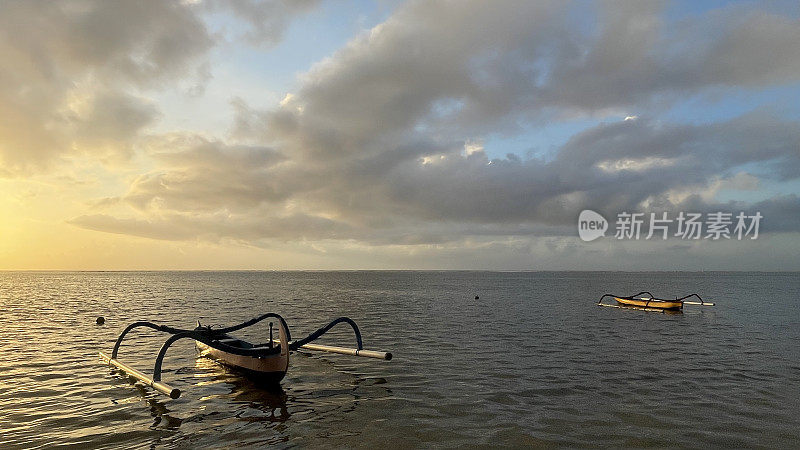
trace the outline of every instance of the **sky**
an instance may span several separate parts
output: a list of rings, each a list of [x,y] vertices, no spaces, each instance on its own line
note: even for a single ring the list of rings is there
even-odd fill
[[[339,269],[502,270],[800,270],[800,6],[797,2],[695,1],[456,1],[212,0],[178,1],[36,0],[0,2],[0,270],[335,270]],[[616,239],[613,228],[621,212],[677,216],[681,212],[763,215],[757,239],[681,239],[672,222],[668,239]],[[608,219],[610,232],[588,243],[579,238],[577,216],[588,208]]]

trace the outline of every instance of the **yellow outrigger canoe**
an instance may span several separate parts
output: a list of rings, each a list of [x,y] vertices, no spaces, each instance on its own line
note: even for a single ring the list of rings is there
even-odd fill
[[[630,307],[654,311],[678,311],[682,310],[684,304],[700,305],[705,306],[714,306],[714,303],[706,302],[697,294],[691,294],[681,298],[676,298],[673,300],[656,298],[649,292],[645,291],[631,296],[620,296],[612,294],[605,294],[599,299],[598,306]],[[604,297],[610,297],[614,299],[618,305],[603,303]],[[699,302],[685,300],[692,297],[697,297]]]
[[[672,301],[649,298],[645,298],[635,299],[619,297],[614,297],[617,303],[628,306],[664,309],[682,309],[683,303],[677,300]]]

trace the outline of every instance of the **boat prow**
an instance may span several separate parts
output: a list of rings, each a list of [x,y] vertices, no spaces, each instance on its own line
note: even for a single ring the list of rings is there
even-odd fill
[[[290,350],[287,337],[287,331],[283,324],[279,322],[278,327],[280,339],[278,343],[272,340],[272,324],[270,324],[270,340],[267,344],[255,345],[227,334],[219,336],[219,338],[208,344],[196,340],[196,347],[200,356],[211,358],[224,365],[242,373],[254,381],[266,384],[278,384],[284,377],[288,370]],[[261,349],[274,351],[274,353],[260,356],[249,356],[233,353],[220,349],[218,344],[224,344],[235,348],[256,350]]]

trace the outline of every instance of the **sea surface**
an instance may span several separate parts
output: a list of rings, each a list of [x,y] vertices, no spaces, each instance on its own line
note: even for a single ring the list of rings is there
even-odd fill
[[[400,447],[520,446],[747,447],[792,448],[800,447],[800,277],[798,273],[448,272],[355,272],[0,272],[0,448],[248,448],[276,444],[282,447]],[[268,391],[196,354],[192,342],[180,341],[170,348],[164,363],[164,381],[184,392],[177,401],[135,384],[101,364],[97,351],[110,351],[119,332],[129,323],[140,319],[191,329],[198,319],[204,324],[231,325],[270,311],[283,315],[296,339],[342,315],[359,323],[366,348],[394,352],[393,361],[314,353],[295,353],[280,390]],[[696,293],[717,306],[686,306],[681,314],[667,314],[595,306],[602,293],[633,294],[645,290],[666,298]],[[149,373],[165,335],[136,330],[122,348],[118,359]],[[352,347],[353,336],[343,326],[317,342]],[[266,321],[243,334],[263,342],[268,334]],[[95,325],[96,316],[105,317],[105,326]]]

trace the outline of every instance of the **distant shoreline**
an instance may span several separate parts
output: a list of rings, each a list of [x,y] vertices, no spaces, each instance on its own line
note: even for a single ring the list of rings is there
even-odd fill
[[[0,273],[223,273],[227,272],[232,273],[334,273],[377,272],[395,273],[399,272],[418,273],[463,273],[467,272],[478,273],[613,273],[685,273],[689,274],[704,273],[788,273],[800,273],[800,270],[499,270],[477,269],[135,269],[113,270],[74,270],[52,269],[0,269]]]

